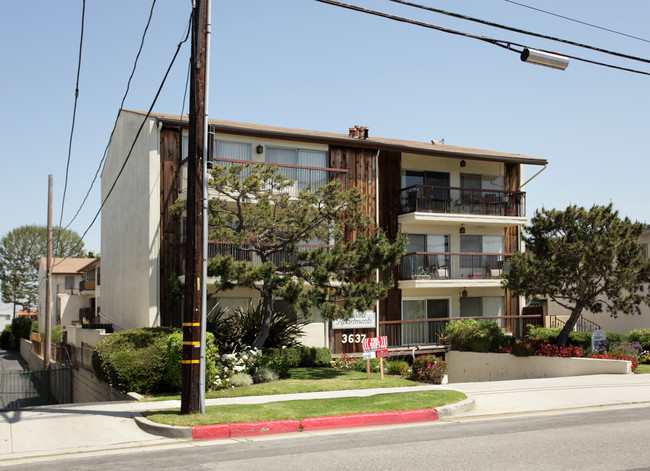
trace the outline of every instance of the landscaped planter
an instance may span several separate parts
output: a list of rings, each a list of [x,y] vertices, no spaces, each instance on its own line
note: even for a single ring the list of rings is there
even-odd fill
[[[444,356],[448,366],[448,373],[449,383],[492,381],[522,379],[573,376],[596,374],[631,374],[631,361],[618,360],[583,358],[545,357],[538,356],[520,357],[504,353],[489,353],[463,352],[451,350]]]

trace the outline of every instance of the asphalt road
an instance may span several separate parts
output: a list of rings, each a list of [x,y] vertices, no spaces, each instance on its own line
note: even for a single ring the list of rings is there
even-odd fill
[[[126,453],[105,453],[11,465],[12,470],[139,470],[341,470],[514,470],[631,470],[650,469],[650,406],[632,406],[564,413],[543,414],[475,420],[453,420],[415,426],[397,426],[371,430],[363,429],[259,438],[254,440],[199,442],[172,445],[165,447],[145,447]]]

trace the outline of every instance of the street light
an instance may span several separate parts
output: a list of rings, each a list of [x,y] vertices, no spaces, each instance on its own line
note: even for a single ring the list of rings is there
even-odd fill
[[[528,48],[524,48],[520,55],[521,61],[561,70],[565,70],[569,64],[569,60],[567,57],[554,53],[550,53]]]

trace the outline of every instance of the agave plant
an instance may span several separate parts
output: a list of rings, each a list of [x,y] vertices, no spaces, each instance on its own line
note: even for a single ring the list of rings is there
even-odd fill
[[[256,305],[250,304],[245,308],[241,307],[235,308],[232,312],[217,305],[208,318],[206,329],[214,334],[216,344],[220,353],[230,353],[239,352],[252,345],[261,328],[263,317],[261,302]],[[296,314],[274,311],[269,335],[264,344],[264,348],[272,348],[300,346],[299,338],[303,335],[306,322],[297,320]]]

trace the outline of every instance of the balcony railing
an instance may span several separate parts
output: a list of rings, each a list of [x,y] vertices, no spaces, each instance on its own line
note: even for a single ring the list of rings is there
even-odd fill
[[[497,253],[451,253],[429,252],[416,252],[407,254],[402,257],[400,268],[400,280],[409,280],[472,279],[499,279],[508,268],[511,254]]]
[[[340,181],[345,185],[347,180],[346,177],[348,171],[344,169],[313,167],[253,161],[215,158],[214,162],[220,166],[229,167],[233,165],[270,165],[278,168],[278,172],[293,180],[293,184],[288,186],[285,191],[292,195],[297,195],[303,190],[314,191],[332,181]],[[245,177],[250,174],[250,170],[244,169],[241,176]]]
[[[235,261],[246,261],[250,262],[251,266],[258,266],[262,263],[260,257],[254,253],[245,249],[251,246],[244,245],[238,246],[226,243],[211,241],[208,245],[208,255],[209,259],[217,255],[231,255]],[[293,263],[297,261],[295,254],[286,252],[279,252],[272,255],[270,259],[276,266],[280,266]],[[333,246],[322,244],[297,244],[297,248],[298,252],[312,250],[323,247],[328,249]]]
[[[388,347],[402,347],[432,345],[440,345],[442,342],[441,338],[448,323],[455,320],[467,319],[470,317],[451,317],[445,318],[388,321],[380,322],[379,335],[388,337]],[[512,334],[514,338],[522,339],[525,334],[527,325],[542,326],[542,315],[501,316],[486,316],[472,318],[492,321]]]
[[[95,280],[81,280],[79,284],[79,291],[94,291],[96,287],[96,283]]]
[[[525,216],[525,192],[464,188],[426,185],[414,185],[401,190],[401,214],[416,212],[450,213],[480,215],[505,216]]]

